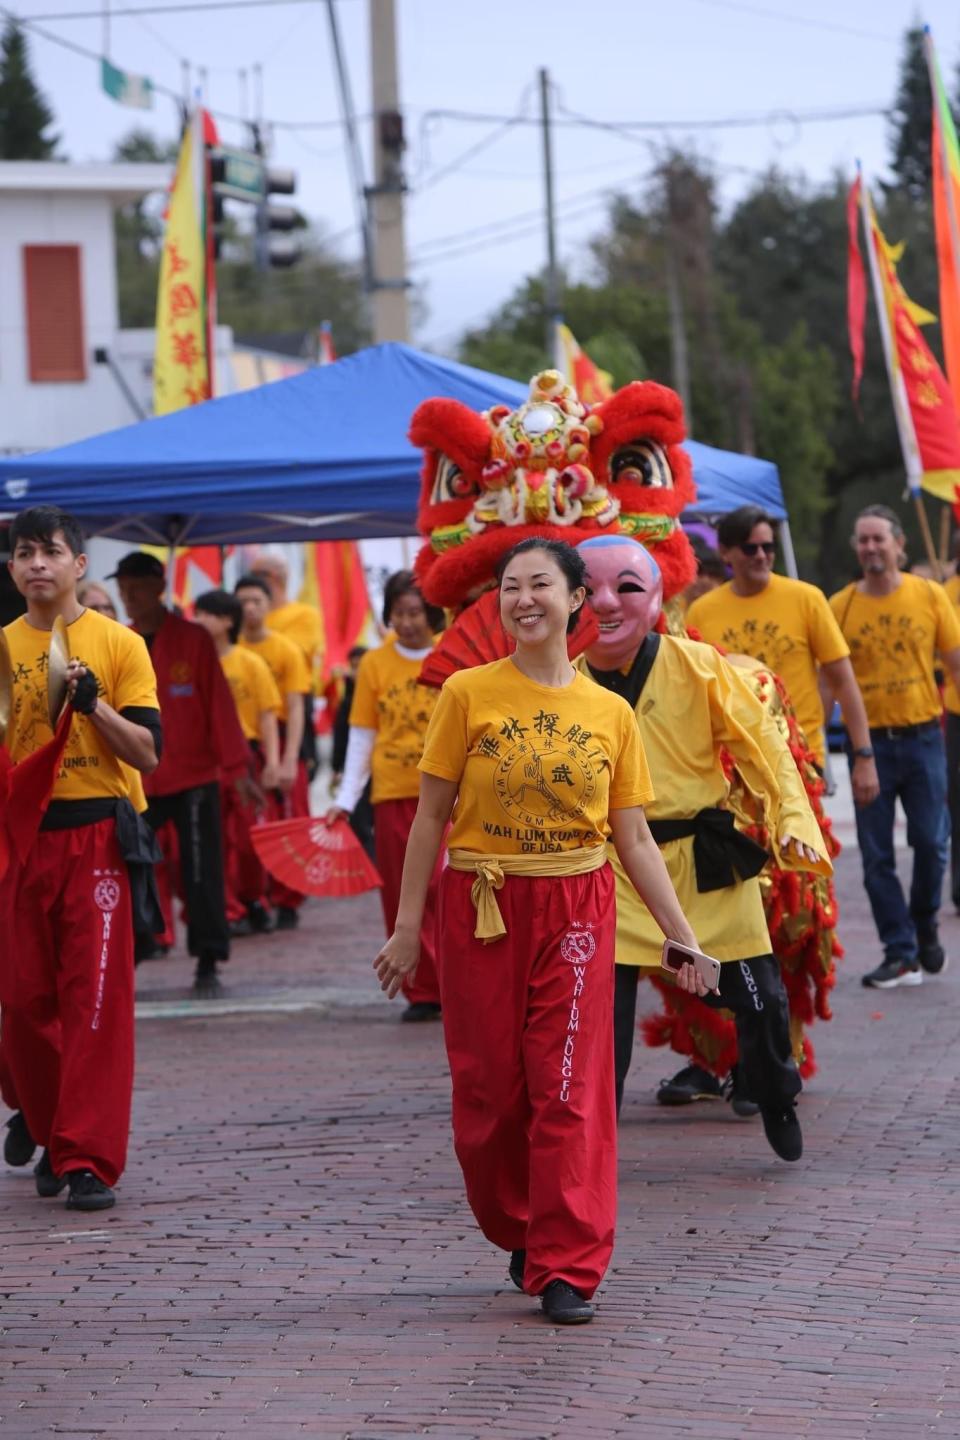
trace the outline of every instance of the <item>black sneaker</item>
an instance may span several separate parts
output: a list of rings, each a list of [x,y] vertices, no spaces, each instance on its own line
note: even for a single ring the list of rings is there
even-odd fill
[[[509,1278],[518,1290],[523,1290],[523,1284],[526,1255],[525,1249],[519,1249],[511,1252],[508,1270]]]
[[[66,1208],[83,1211],[97,1211],[113,1207],[117,1203],[114,1191],[89,1170],[80,1170],[69,1172],[65,1178],[69,1186],[69,1192],[66,1202]]]
[[[701,1067],[691,1064],[682,1069],[670,1079],[662,1081],[656,1095],[657,1103],[668,1106],[676,1106],[688,1104],[701,1100],[722,1099],[722,1088],[719,1080]]]
[[[200,957],[197,963],[192,994],[198,998],[212,998],[222,994],[223,987],[219,977],[217,968],[218,962],[210,957]]]
[[[889,956],[876,969],[862,976],[862,984],[867,988],[877,988],[884,989],[902,986],[919,986],[923,980],[923,974],[917,962],[909,961],[897,956]]]
[[[735,1065],[723,1083],[722,1088],[723,1095],[730,1105],[733,1113],[741,1118],[750,1118],[756,1116],[759,1112],[760,1106],[751,1099],[742,1087],[738,1067]]]
[[[22,1167],[28,1163],[36,1149],[36,1143],[30,1133],[24,1115],[16,1110],[6,1123],[7,1133],[4,1143],[3,1154],[5,1163],[12,1167]]]
[[[58,1177],[53,1171],[48,1150],[44,1149],[40,1160],[34,1168],[35,1185],[38,1196],[42,1198],[56,1198],[67,1183],[66,1177]]]
[[[576,1289],[564,1281],[558,1279],[549,1283],[542,1294],[541,1303],[543,1313],[552,1323],[569,1325],[588,1323],[594,1318],[594,1308]]]
[[[766,1137],[771,1147],[780,1158],[786,1161],[796,1161],[801,1158],[803,1150],[802,1134],[794,1103],[789,1101],[786,1105],[761,1109],[762,1121]]]
[[[228,933],[231,939],[249,937],[255,932],[251,921],[247,916],[228,922]]]
[[[932,937],[918,942],[918,962],[923,972],[929,975],[940,975],[947,969],[949,961],[936,933]]]
[[[259,901],[249,903],[247,907],[248,917],[253,930],[258,933],[270,933],[276,929],[276,921],[274,916],[268,908]]]
[[[299,914],[298,910],[291,907],[279,906],[276,909],[276,930],[292,930],[297,928],[299,924]]]
[[[401,1021],[408,1023],[416,1023],[438,1019],[441,1014],[441,1004],[434,1002],[421,1001],[409,1004],[401,1015]]]

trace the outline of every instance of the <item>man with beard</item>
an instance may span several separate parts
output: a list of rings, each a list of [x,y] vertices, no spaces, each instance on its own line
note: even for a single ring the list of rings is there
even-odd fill
[[[661,608],[662,584],[657,563],[640,543],[623,536],[591,539],[577,547],[587,564],[587,597],[601,632],[585,656],[586,669],[594,680],[624,696],[635,710],[642,741],[661,784],[647,816],[682,906],[704,950],[721,961],[720,993],[704,997],[705,1004],[734,1011],[744,1088],[760,1107],[766,1138],[780,1158],[797,1161],[802,1153],[802,1137],[794,1103],[802,1083],[792,1057],[787,1000],[777,961],[771,950],[758,877],[768,854],[736,828],[728,802],[731,788],[720,759],[721,746],[730,752],[751,792],[762,799],[779,866],[830,873],[823,842],[789,749],[739,674],[711,646],[654,632]],[[615,856],[610,855],[617,877],[617,940],[615,994],[615,1062],[618,1106],[631,1057],[640,967],[657,967],[663,938],[646,909],[630,897]]]
[[[881,964],[861,978],[865,987],[882,989],[922,983],[924,976],[942,974],[947,962],[938,934],[938,917],[950,835],[941,700],[934,671],[939,654],[956,685],[960,679],[960,625],[943,587],[920,577],[901,573],[905,535],[895,512],[882,505],[869,505],[857,515],[852,542],[863,576],[832,596],[829,602],[850,649],[853,667],[864,699],[879,779],[879,796],[855,812],[866,890],[885,955]],[[893,836],[895,805],[899,797],[907,816],[908,840],[915,853],[909,905],[897,873]],[[857,754],[847,746],[852,766]]]

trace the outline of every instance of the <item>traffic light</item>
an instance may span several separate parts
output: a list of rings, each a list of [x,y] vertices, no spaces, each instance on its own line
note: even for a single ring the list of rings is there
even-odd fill
[[[293,171],[265,168],[264,173],[264,199],[258,210],[258,263],[263,267],[287,268],[300,260],[302,251],[299,243],[290,233],[304,227],[302,215],[293,205],[273,205],[269,198],[272,194],[293,195],[296,189],[296,177]]]
[[[255,240],[255,256],[258,269],[290,266],[300,258],[302,251],[296,240],[288,237],[290,232],[304,226],[303,218],[294,206],[270,204],[271,194],[292,195],[296,189],[296,174],[290,170],[270,169],[260,149],[259,135],[255,135],[256,150],[246,151],[221,146],[209,152],[212,199],[213,248],[215,258],[219,258],[224,232],[224,198],[256,205]]]

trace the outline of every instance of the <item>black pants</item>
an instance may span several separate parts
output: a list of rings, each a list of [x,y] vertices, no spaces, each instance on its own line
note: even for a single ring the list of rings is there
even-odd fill
[[[145,818],[156,831],[169,821],[175,825],[179,841],[180,867],[188,920],[187,944],[190,955],[209,960],[229,959],[230,947],[226,914],[220,788],[215,782],[165,796],[151,798]]]
[[[955,908],[960,909],[960,716],[947,711],[946,716],[945,736],[947,771],[947,788],[948,806],[951,822],[951,849],[950,853],[951,899]]]
[[[720,995],[702,997],[702,1002],[715,1009],[730,1009],[734,1014],[738,1040],[740,1088],[763,1109],[786,1104],[798,1094],[803,1085],[792,1056],[788,1002],[778,963],[772,953],[739,961],[728,961],[721,964]],[[617,1115],[621,1106],[624,1084],[632,1057],[636,1018],[636,995],[641,966],[615,965],[614,1038]]]

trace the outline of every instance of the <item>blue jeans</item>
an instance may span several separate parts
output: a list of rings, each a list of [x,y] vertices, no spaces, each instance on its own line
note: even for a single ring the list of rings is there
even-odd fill
[[[935,934],[948,855],[950,824],[946,802],[947,780],[944,742],[939,724],[916,733],[899,737],[871,731],[881,794],[867,807],[856,807],[856,824],[865,884],[875,923],[886,954],[915,961],[919,941],[930,939]],[[899,796],[907,817],[907,841],[914,852],[909,908],[897,873],[893,839],[895,802]]]

